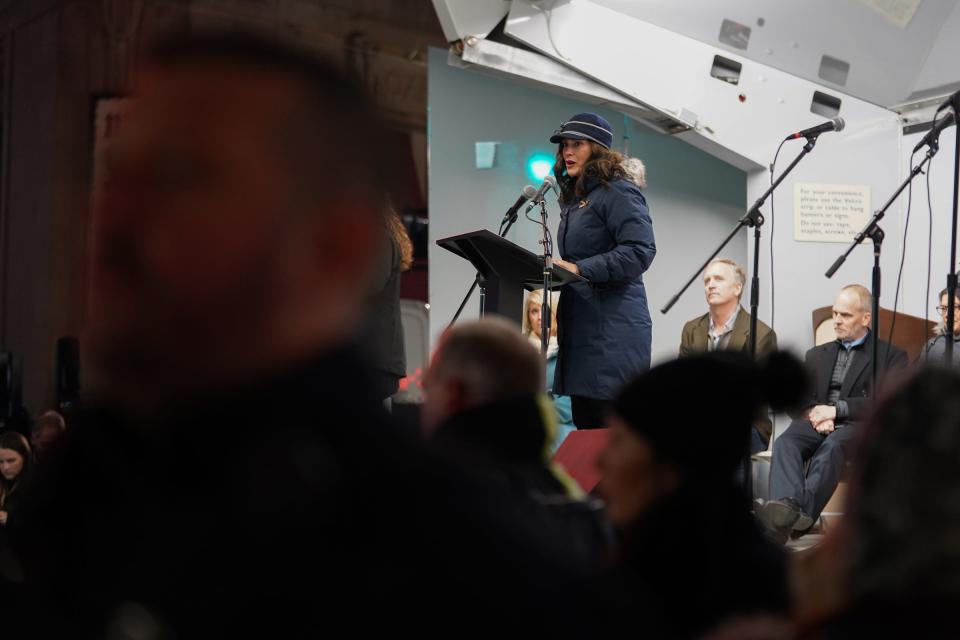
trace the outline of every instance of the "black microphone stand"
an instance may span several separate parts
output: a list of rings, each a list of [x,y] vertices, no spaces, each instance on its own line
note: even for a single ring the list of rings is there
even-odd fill
[[[757,200],[740,220],[731,232],[701,266],[697,269],[686,283],[661,310],[664,315],[668,312],[696,279],[742,228],[749,226],[754,228],[754,241],[753,272],[751,282],[750,313],[749,352],[751,359],[756,360],[756,340],[760,282],[759,277],[760,228],[765,221],[760,209],[767,199],[802,159],[813,150],[819,134],[809,136],[802,150],[792,162]],[[747,495],[752,495],[751,458],[749,449],[744,454],[744,484]]]
[[[547,359],[552,319],[552,315],[550,303],[550,294],[552,290],[553,247],[552,238],[547,225],[547,214],[545,196],[538,202],[541,210],[541,221],[543,232],[543,238],[540,242],[543,246],[543,294],[541,306],[541,352],[545,362]]]
[[[881,274],[880,263],[881,245],[885,235],[879,226],[879,222],[893,203],[914,178],[921,173],[924,165],[928,163],[939,149],[937,141],[933,139],[929,144],[927,152],[924,158],[910,173],[884,205],[874,215],[864,228],[857,234],[849,247],[832,265],[824,275],[830,279],[844,262],[853,250],[857,246],[867,237],[872,239],[874,247],[874,262],[872,276],[871,341],[872,358],[871,371],[871,379],[874,390],[876,388],[878,365],[879,303],[881,288]]]
[[[960,125],[956,124],[960,116],[960,91],[955,91],[949,99],[947,104],[953,109],[955,117],[955,149],[954,182],[950,254],[950,263],[947,278],[947,301],[948,309],[944,333],[945,337],[945,360],[948,366],[952,364],[954,347],[955,301],[957,293],[958,277],[956,272],[957,258],[958,196],[960,189]],[[937,144],[933,142],[931,146]]]
[[[480,285],[480,315],[483,316],[485,297],[485,290],[481,283],[484,280],[481,274],[477,272],[474,280],[450,322],[447,327],[448,330],[455,324],[478,285]],[[519,208],[512,211],[508,210],[501,224],[498,234],[501,237],[505,237],[518,218]]]
[[[814,147],[818,136],[813,136],[808,139],[801,152],[760,197],[740,220],[731,232],[681,288],[660,311],[665,315],[675,304],[695,280],[743,227],[749,226],[754,228],[754,239],[753,274],[751,281],[751,296],[750,300],[751,320],[749,343],[749,350],[751,358],[756,358],[756,327],[759,299],[759,265],[760,243],[760,228],[764,222],[764,218],[760,210],[766,200],[795,167]]]

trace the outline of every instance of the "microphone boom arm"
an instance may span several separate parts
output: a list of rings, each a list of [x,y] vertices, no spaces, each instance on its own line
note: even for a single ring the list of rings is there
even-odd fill
[[[816,137],[808,139],[801,152],[771,185],[756,201],[742,218],[738,221],[737,225],[727,237],[710,256],[707,260],[690,278],[687,282],[670,300],[660,311],[664,314],[668,313],[673,306],[708,265],[744,226],[758,227],[763,225],[764,219],[760,209],[766,200],[794,168],[814,147],[816,143]]]

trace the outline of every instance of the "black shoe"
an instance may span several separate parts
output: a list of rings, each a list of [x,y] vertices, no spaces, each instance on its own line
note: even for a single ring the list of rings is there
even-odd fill
[[[788,498],[780,500],[770,500],[763,504],[757,514],[770,539],[784,545],[789,539],[793,531],[798,530],[802,531],[810,528],[813,523],[812,518],[804,513],[797,503],[793,499]]]
[[[763,526],[763,535],[771,542],[777,545],[782,546],[786,545],[790,539],[790,533],[786,531],[768,526],[762,519],[761,522]]]
[[[793,527],[793,533],[803,535],[813,528],[816,522],[812,517],[801,511],[799,516]]]
[[[800,517],[793,527],[793,530],[790,535],[791,539],[798,539],[806,535],[817,528],[818,524],[818,520],[811,517],[802,512]]]
[[[805,513],[794,498],[785,498],[779,501],[775,501],[787,506],[790,509],[798,515],[792,526],[792,531],[806,533],[815,523],[815,519]]]

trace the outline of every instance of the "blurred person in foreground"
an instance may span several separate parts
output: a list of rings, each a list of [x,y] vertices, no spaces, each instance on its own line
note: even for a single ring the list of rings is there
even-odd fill
[[[362,90],[307,54],[245,36],[199,35],[159,42],[138,68],[138,96],[110,151],[111,179],[96,215],[87,348],[97,374],[92,401],[37,480],[29,546],[20,553],[34,600],[5,614],[6,630],[28,619],[35,637],[313,637],[348,624],[353,633],[442,624],[422,611],[424,601],[455,616],[483,610],[479,627],[538,610],[538,596],[549,600],[555,579],[534,540],[529,545],[507,525],[520,516],[492,503],[397,435],[386,421],[380,394],[352,341],[374,286],[376,258],[384,249],[382,168],[376,164],[380,127]]]
[[[764,402],[780,409],[789,404],[792,396],[801,397],[805,377],[798,362],[784,354],[774,354],[761,369],[739,353],[719,352],[699,354],[660,365],[630,382],[620,393],[610,420],[611,438],[600,459],[601,493],[607,503],[610,518],[620,535],[620,551],[603,587],[613,620],[637,619],[634,608],[644,607],[643,629],[651,637],[695,637],[726,619],[757,613],[785,614],[788,608],[785,551],[767,541],[749,511],[748,499],[733,478],[748,444],[752,418]],[[688,403],[688,388],[699,389],[697,403]],[[678,421],[674,407],[686,401],[683,417]]]
[[[848,638],[955,638],[955,611],[960,602],[960,552],[955,541],[960,537],[960,468],[960,373],[940,367],[920,368],[878,402],[857,443],[857,468],[852,477],[843,519],[829,528],[820,544],[791,555],[791,590],[794,601],[793,624],[786,626],[781,622],[758,616],[729,625],[707,636],[711,640],[830,640]]]
[[[852,478],[843,526],[828,532],[823,548],[815,547],[797,568],[799,621],[805,637],[825,640],[837,638],[944,638],[956,636],[955,617],[960,598],[960,467],[960,374],[951,368],[922,368],[877,404],[857,449],[858,466]]]
[[[550,445],[557,425],[549,400],[544,393],[544,364],[541,356],[509,320],[492,317],[475,322],[461,323],[445,333],[433,357],[426,379],[423,412],[425,434],[435,447],[480,475],[491,492],[519,505],[521,510],[542,523],[546,537],[544,542],[557,546],[564,555],[587,571],[594,569],[612,541],[612,534],[601,501],[585,496],[576,482],[561,469],[550,462]]]

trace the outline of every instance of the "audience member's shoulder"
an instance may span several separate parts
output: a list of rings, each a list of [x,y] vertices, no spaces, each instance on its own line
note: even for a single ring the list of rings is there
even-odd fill
[[[690,320],[685,323],[683,329],[684,332],[691,331],[701,326],[706,326],[710,314],[706,313]]]
[[[829,341],[822,344],[816,345],[807,350],[807,356],[811,355],[824,353],[828,353],[836,349],[838,343],[835,341]]]

